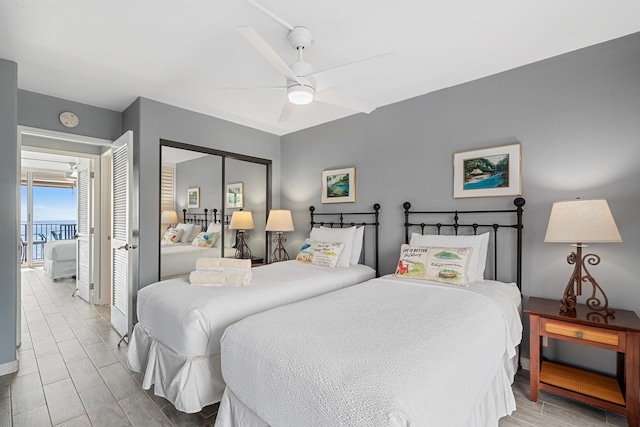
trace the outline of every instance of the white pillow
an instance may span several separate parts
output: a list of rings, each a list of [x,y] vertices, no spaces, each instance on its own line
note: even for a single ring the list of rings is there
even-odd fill
[[[361,226],[356,228],[354,235],[353,244],[350,261],[350,265],[357,265],[359,261],[362,250],[365,226]]]
[[[356,227],[350,227],[348,228],[312,228],[310,235],[310,239],[317,242],[336,242],[345,243],[345,246],[339,257],[337,265],[341,267],[348,267],[350,263],[353,244]]]
[[[348,227],[351,228],[355,228],[355,232],[354,235],[353,244],[351,248],[350,261],[350,265],[356,265],[359,263],[360,257],[362,251],[364,232],[364,225],[359,227]],[[319,228],[326,229],[332,229],[329,227],[322,226]],[[343,231],[346,228],[342,228]]]
[[[228,226],[225,224],[224,233],[225,237],[224,238],[224,248],[231,248],[235,247],[235,234],[236,236],[235,230],[229,230]],[[218,223],[213,224],[213,222],[209,224],[207,229],[207,233],[222,233],[222,224]],[[221,244],[221,239],[217,239],[213,246],[216,248],[220,248]]]
[[[410,244],[412,246],[424,246],[452,248],[469,247],[473,248],[473,250],[468,268],[470,282],[481,282],[485,280],[483,276],[486,265],[489,237],[489,232],[478,235],[422,235],[418,233],[412,233]]]
[[[183,230],[183,233],[180,242],[185,243],[190,243],[191,236],[193,232],[195,225],[193,224],[189,224],[179,223],[176,228],[179,230]]]
[[[236,245],[236,230],[231,230],[228,225],[224,225],[224,247],[227,248],[234,248]]]
[[[222,225],[219,223],[215,223],[211,222],[208,227],[206,231],[207,233],[218,232],[218,233],[221,232]]]
[[[200,225],[194,225],[194,228],[192,232],[190,237],[189,242],[192,243],[194,239],[198,236],[198,234],[202,232],[202,226]]]

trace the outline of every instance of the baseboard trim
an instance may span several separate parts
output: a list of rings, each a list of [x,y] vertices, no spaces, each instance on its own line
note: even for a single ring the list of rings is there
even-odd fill
[[[521,363],[522,369],[526,370],[530,370],[530,359],[523,357],[521,357]]]
[[[13,373],[18,371],[19,367],[19,362],[17,359],[13,361],[0,364],[0,376],[2,376]]]

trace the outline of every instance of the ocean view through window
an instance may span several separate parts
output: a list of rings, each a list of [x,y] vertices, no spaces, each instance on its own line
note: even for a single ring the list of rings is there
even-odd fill
[[[44,257],[44,244],[48,241],[54,240],[73,239],[76,233],[77,223],[77,192],[76,187],[66,188],[47,186],[33,186],[33,206],[31,214],[33,228],[29,231],[27,197],[27,185],[21,185],[21,221],[20,236],[23,243],[23,253],[21,263],[27,262],[26,244],[30,233],[33,240],[32,258],[34,262],[41,262]]]

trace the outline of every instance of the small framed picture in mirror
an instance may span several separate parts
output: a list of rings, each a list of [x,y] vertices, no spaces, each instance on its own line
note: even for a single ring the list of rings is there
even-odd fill
[[[226,185],[226,194],[227,208],[244,208],[243,189],[243,183],[241,182],[239,183],[232,183]]]
[[[200,206],[200,188],[198,187],[188,188],[188,201],[187,208],[192,209],[198,209]]]

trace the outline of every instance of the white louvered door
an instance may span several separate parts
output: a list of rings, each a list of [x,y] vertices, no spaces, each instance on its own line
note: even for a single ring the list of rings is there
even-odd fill
[[[133,239],[132,232],[132,192],[130,187],[131,183],[132,159],[132,132],[129,131],[113,143],[120,146],[112,150],[112,166],[111,217],[112,230],[111,234],[112,290],[111,323],[121,336],[127,335],[130,329],[130,323],[132,319],[132,310],[134,289],[137,285],[132,272],[133,251],[134,253],[137,245],[132,244]]]
[[[93,273],[92,269],[93,259],[93,229],[92,192],[93,184],[91,160],[87,159],[80,159],[77,168],[78,175],[77,180],[77,223],[76,246],[76,282],[77,294],[86,301],[93,303],[91,288],[93,283]]]

